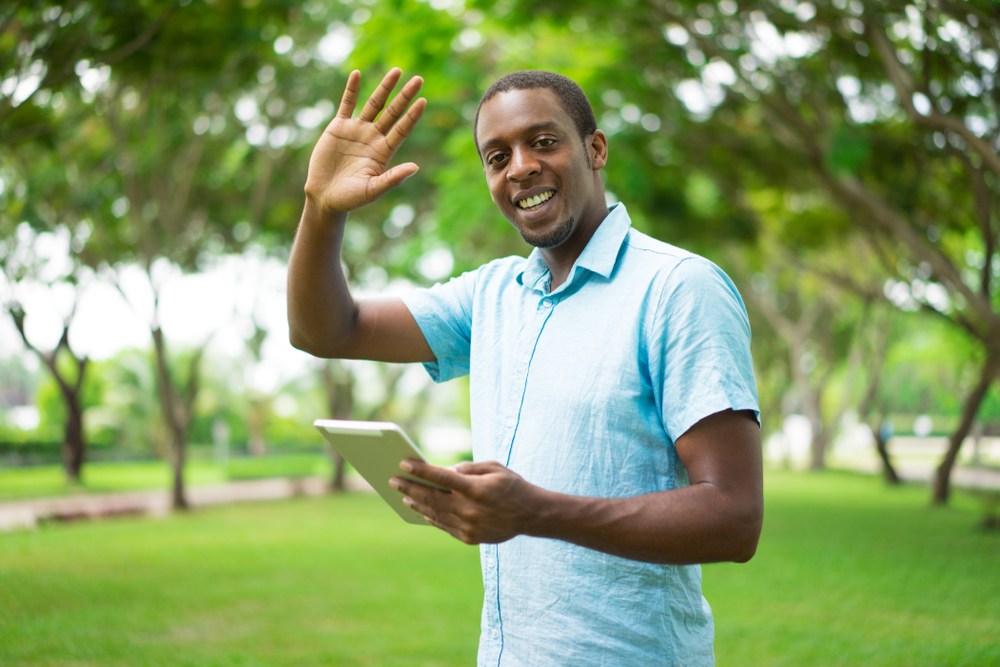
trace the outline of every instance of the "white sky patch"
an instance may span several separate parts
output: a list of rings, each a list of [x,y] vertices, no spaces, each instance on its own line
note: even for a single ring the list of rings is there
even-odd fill
[[[709,114],[721,101],[721,93],[715,89],[709,89],[699,81],[690,79],[681,82],[675,86],[675,92],[677,96],[689,111],[696,116],[703,116]],[[713,96],[713,92],[718,93]]]
[[[248,358],[246,343],[252,333],[254,318],[268,333],[263,348],[263,361],[252,373],[253,384],[263,391],[271,391],[308,371],[310,356],[292,348],[288,341],[285,288],[288,267],[282,262],[249,251],[246,255],[222,257],[211,269],[199,274],[185,274],[165,261],[156,264],[154,278],[161,288],[160,319],[169,344],[174,351],[208,342],[208,354],[228,358]],[[90,280],[82,294],[70,332],[70,341],[75,351],[97,359],[106,359],[127,348],[149,349],[151,345],[152,291],[148,277],[137,267],[126,267],[119,273],[123,288],[133,305],[129,305],[107,279]],[[42,349],[50,349],[56,344],[65,318],[72,308],[73,289],[65,284],[53,288],[37,283],[16,286],[27,312],[26,329],[30,340]],[[0,317],[0,357],[24,355],[23,345],[9,317]],[[0,295],[11,288],[0,275]]]
[[[326,123],[332,118],[335,109],[333,103],[328,100],[321,100],[311,107],[307,107],[299,110],[295,113],[295,119],[296,125],[300,128],[310,130],[315,129]]]
[[[82,86],[87,92],[92,94],[100,92],[106,88],[111,76],[111,67],[104,65],[97,67],[90,67],[86,60],[77,64],[75,69]]]
[[[17,107],[36,92],[47,71],[45,64],[39,60],[31,63],[25,72],[18,76],[12,76],[5,79],[0,84],[0,95],[9,98],[13,107]]]
[[[706,65],[702,71],[702,79],[708,86],[731,86],[736,82],[737,78],[736,73],[729,64],[722,60],[714,59]]]
[[[676,46],[683,46],[689,41],[689,35],[686,29],[680,25],[676,24],[670,24],[663,29],[663,35],[667,42]]]
[[[346,61],[353,51],[355,44],[354,36],[349,27],[343,24],[334,24],[329,31],[319,42],[317,46],[317,54],[320,60],[329,65],[339,65]]]
[[[294,41],[289,35],[282,35],[275,39],[273,46],[275,53],[281,55],[289,53],[294,47]]]
[[[426,278],[430,281],[439,281],[448,277],[451,273],[454,267],[454,258],[450,250],[444,247],[440,247],[429,251],[420,257],[416,265],[417,270]]]

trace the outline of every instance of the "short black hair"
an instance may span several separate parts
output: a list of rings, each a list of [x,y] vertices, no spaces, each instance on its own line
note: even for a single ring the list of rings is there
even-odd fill
[[[592,107],[586,95],[576,82],[558,73],[540,70],[523,70],[513,72],[502,77],[493,83],[484,93],[477,108],[473,125],[474,141],[478,155],[479,149],[477,132],[480,112],[484,104],[501,92],[540,88],[548,89],[554,92],[573,121],[582,140],[597,131],[596,121]]]

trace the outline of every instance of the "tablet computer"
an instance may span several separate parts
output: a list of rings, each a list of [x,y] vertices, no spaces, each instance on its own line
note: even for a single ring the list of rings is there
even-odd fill
[[[398,515],[408,522],[421,525],[429,525],[424,517],[403,503],[403,495],[388,485],[390,477],[397,476],[409,479],[421,484],[447,490],[421,479],[410,476],[398,467],[404,459],[427,460],[422,453],[399,425],[391,422],[382,422],[318,419],[313,424],[328,442],[372,487]]]

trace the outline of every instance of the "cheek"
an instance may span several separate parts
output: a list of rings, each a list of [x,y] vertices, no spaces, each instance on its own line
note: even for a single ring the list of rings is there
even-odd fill
[[[502,198],[502,184],[498,184],[494,179],[487,178],[486,183],[491,198],[494,204],[499,205]]]

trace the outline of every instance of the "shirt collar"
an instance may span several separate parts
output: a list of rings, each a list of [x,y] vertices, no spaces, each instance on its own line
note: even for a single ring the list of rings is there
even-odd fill
[[[625,239],[631,226],[631,222],[624,204],[619,203],[611,207],[608,214],[598,227],[572,268],[565,285],[572,284],[580,269],[586,269],[607,278],[611,275]],[[544,292],[548,281],[549,270],[542,257],[540,252],[536,247],[526,259],[521,271],[516,277],[519,284]]]

